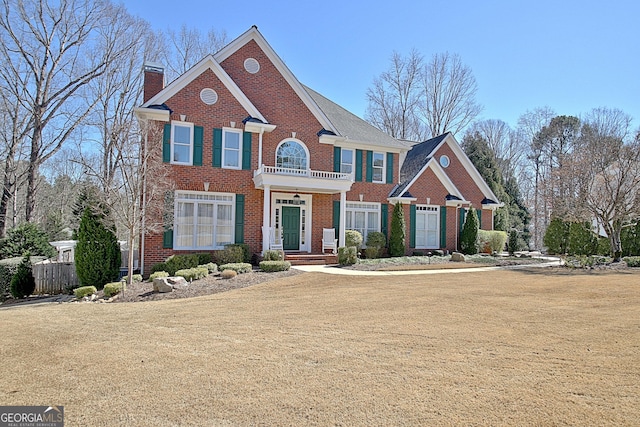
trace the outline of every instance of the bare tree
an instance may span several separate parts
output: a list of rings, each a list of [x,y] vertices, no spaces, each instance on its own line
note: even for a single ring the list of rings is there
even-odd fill
[[[506,180],[512,178],[518,178],[524,166],[523,164],[525,149],[525,145],[522,139],[517,137],[517,133],[504,121],[495,119],[491,119],[475,122],[470,126],[469,133],[479,133],[493,151],[495,153],[496,159]]]
[[[481,105],[476,102],[475,98],[477,90],[477,85],[471,69],[462,63],[461,58],[456,54],[442,53],[434,55],[423,71],[423,104],[421,114],[432,137],[448,132],[455,134],[459,133],[473,121],[482,110]]]
[[[212,28],[205,34],[195,28],[190,28],[183,24],[178,32],[172,29],[168,29],[166,33],[166,45],[164,51],[163,60],[167,67],[165,70],[167,79],[170,81],[182,74],[207,55],[215,53],[223,47],[227,42],[227,36],[225,31],[218,31]]]
[[[426,139],[425,129],[418,116],[421,102],[419,88],[423,63],[422,57],[415,49],[407,57],[403,57],[395,51],[392,56],[390,68],[374,79],[373,86],[367,90],[368,105],[366,115],[366,119],[375,126],[392,136],[399,139],[418,141]]]
[[[24,89],[20,101],[28,116],[27,125],[20,132],[29,131],[29,146],[25,217],[29,222],[35,209],[38,171],[41,165],[55,154],[83,121],[94,106],[77,102],[87,84],[107,71],[110,63],[131,49],[132,41],[113,36],[112,30],[126,13],[124,6],[114,6],[107,1],[77,0],[65,0],[49,3],[45,0],[26,2],[19,0],[2,0],[0,7],[0,30],[4,42],[0,48],[0,67],[4,68],[3,73],[12,84]]]

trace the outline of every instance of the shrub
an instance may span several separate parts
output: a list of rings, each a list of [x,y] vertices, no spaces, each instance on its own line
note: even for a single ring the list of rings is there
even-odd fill
[[[232,270],[239,274],[247,273],[252,272],[252,265],[248,263],[230,263],[219,266],[220,270],[224,271],[225,270]]]
[[[475,208],[471,207],[467,212],[460,238],[460,249],[463,254],[470,255],[478,254],[478,240],[479,220]]]
[[[175,276],[184,277],[186,281],[191,281],[201,279],[208,276],[209,273],[207,267],[194,267],[194,268],[179,270],[175,272]]]
[[[220,266],[225,264],[236,263],[244,263],[244,251],[242,247],[238,245],[226,245],[224,249],[216,252],[216,263]]]
[[[74,296],[79,299],[80,299],[86,296],[94,294],[98,291],[97,290],[95,286],[84,286],[82,287],[76,288],[74,291]]]
[[[160,262],[162,263],[157,263],[152,266],[151,268],[151,272],[152,274],[158,272],[167,272],[168,275],[167,268],[167,266],[165,262]]]
[[[133,280],[133,282],[142,282],[143,280],[143,279],[142,275],[138,274],[134,274],[132,278]],[[121,281],[128,282],[128,276],[124,276]],[[111,283],[115,283],[117,282],[113,282]]]
[[[168,272],[164,271],[159,271],[152,273],[149,277],[149,282],[154,282],[152,281],[156,278],[164,277],[168,277],[170,276]]]
[[[205,268],[207,269],[209,274],[218,272],[218,268],[217,264],[213,263],[214,262],[210,262],[205,264],[196,266],[199,268]]]
[[[229,247],[233,248],[234,252],[236,249],[235,248],[240,248],[242,252],[242,258],[238,262],[250,263],[252,255],[251,252],[249,245],[243,243],[239,244],[237,243],[235,244],[229,244],[225,245],[225,249]]]
[[[269,260],[260,262],[259,267],[262,271],[267,272],[272,272],[287,271],[291,268],[291,263],[287,261],[278,261],[276,260],[272,261]]]
[[[477,245],[479,253],[491,253],[492,251],[490,245],[490,231],[484,230],[479,229],[477,235]]]
[[[104,219],[96,215],[87,207],[83,213],[78,232],[78,240],[75,251],[75,262],[78,278],[83,285],[92,285],[100,289],[106,284],[117,279],[119,275],[121,260],[121,254],[120,247],[114,232],[103,224]]]
[[[569,224],[563,221],[559,218],[553,218],[548,226],[543,239],[543,243],[547,248],[547,249],[550,254],[566,254],[568,249],[569,241]]]
[[[493,231],[483,230],[478,230],[478,247],[481,252],[493,253],[497,253],[502,252],[506,243],[507,239],[507,233],[503,231],[491,230]]]
[[[357,261],[357,249],[354,245],[350,247],[342,247],[338,248],[338,261],[340,265],[354,265]]]
[[[365,253],[367,258],[377,258],[381,256],[383,250],[386,245],[386,236],[381,232],[377,232],[373,231],[368,233],[367,237]]]
[[[164,271],[168,272],[170,276],[176,276],[176,272],[180,270],[190,269],[196,267],[200,264],[200,256],[197,254],[180,254],[171,256],[165,260],[164,267]]]
[[[10,287],[11,294],[15,298],[23,298],[32,294],[35,290],[35,280],[32,273],[30,258],[27,252],[27,254],[19,265],[16,272],[11,280]]]
[[[17,270],[23,258],[8,258],[10,259],[0,260],[0,298],[4,299],[8,295],[10,294],[10,287],[11,281]]]
[[[622,259],[626,262],[626,263],[628,267],[640,267],[640,256],[632,256],[630,257],[626,257]]]
[[[103,290],[105,298],[106,297],[110,297],[119,293],[125,288],[126,284],[123,282],[112,282],[105,285]]]
[[[282,251],[272,250],[265,251],[265,252],[263,260],[266,261],[283,261],[283,253]]]
[[[363,242],[363,236],[359,231],[355,230],[345,230],[345,247],[356,247],[358,251],[361,247]]]
[[[0,254],[2,258],[17,257],[21,257],[28,252],[35,256],[43,256],[47,258],[55,257],[57,253],[54,247],[48,243],[48,235],[35,224],[31,223],[23,223],[17,227],[8,231],[6,237],[1,241],[0,246],[1,247]]]
[[[396,203],[393,210],[391,224],[391,232],[389,242],[389,254],[392,256],[402,256],[405,254],[406,236],[406,225],[402,203]]]
[[[224,279],[230,279],[236,277],[238,273],[235,271],[230,269],[226,269],[221,272],[221,277]]]
[[[571,255],[592,255],[596,253],[597,249],[597,240],[596,236],[593,232],[589,223],[575,222],[569,223],[568,242],[568,253]]]
[[[512,229],[509,233],[508,242],[508,250],[510,255],[513,256],[515,252],[520,250],[519,241],[518,231],[516,229]]]

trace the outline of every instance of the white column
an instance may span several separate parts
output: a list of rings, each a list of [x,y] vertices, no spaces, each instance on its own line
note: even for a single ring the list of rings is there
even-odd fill
[[[264,188],[263,211],[262,241],[262,253],[264,256],[264,252],[269,249],[269,242],[270,236],[269,232],[270,226],[270,205],[271,207],[270,198],[270,186],[265,184]]]
[[[259,144],[258,163],[258,168],[261,168],[263,163],[262,164],[263,138],[264,129],[262,127],[259,134]]]
[[[339,231],[339,240],[338,244],[340,248],[346,245],[345,227],[346,223],[346,191],[341,191],[340,196],[340,207],[339,226],[340,230]]]

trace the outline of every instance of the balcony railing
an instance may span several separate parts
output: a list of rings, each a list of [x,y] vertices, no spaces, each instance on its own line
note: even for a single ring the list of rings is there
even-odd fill
[[[323,171],[316,171],[308,169],[304,170],[261,165],[261,167],[254,172],[254,176],[257,176],[261,174],[288,175],[289,176],[304,177],[320,179],[337,180],[353,180],[352,173],[347,173]]]

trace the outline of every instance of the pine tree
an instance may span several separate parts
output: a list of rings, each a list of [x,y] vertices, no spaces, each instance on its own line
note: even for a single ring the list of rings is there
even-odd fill
[[[118,278],[121,261],[121,254],[119,245],[113,230],[105,227],[100,216],[93,213],[91,209],[86,207],[82,216],[78,232],[78,240],[75,251],[75,261],[77,274],[83,286],[94,286],[101,290],[106,283],[114,281]]]
[[[392,214],[391,231],[389,246],[389,254],[392,256],[404,256],[405,252],[406,232],[406,225],[404,215],[403,205],[400,203],[396,203]]]
[[[461,235],[460,244],[460,249],[463,254],[470,255],[477,254],[478,252],[477,237],[478,239],[479,220],[475,208],[471,207],[467,212]]]

